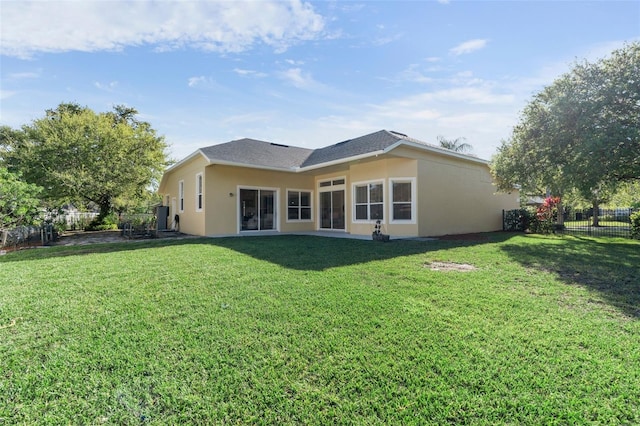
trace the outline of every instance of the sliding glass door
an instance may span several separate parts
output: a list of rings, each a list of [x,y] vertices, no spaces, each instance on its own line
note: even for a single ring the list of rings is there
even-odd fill
[[[330,191],[320,192],[320,228],[324,229],[345,230],[345,190],[337,190],[335,191]]]
[[[258,189],[240,189],[239,193],[240,213],[240,221],[241,225],[240,229],[243,231],[256,230],[272,230],[276,229],[275,219],[276,215],[276,192],[272,190]]]

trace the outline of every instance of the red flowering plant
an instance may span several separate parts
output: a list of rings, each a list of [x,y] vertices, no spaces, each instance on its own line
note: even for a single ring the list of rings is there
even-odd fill
[[[552,231],[558,216],[558,209],[557,207],[560,202],[560,197],[550,197],[545,198],[543,204],[538,207],[535,215],[535,219],[532,222],[531,227],[531,231],[537,233],[549,233]]]

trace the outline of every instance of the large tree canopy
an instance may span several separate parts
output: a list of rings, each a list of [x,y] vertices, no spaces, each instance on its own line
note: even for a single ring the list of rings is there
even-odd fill
[[[503,142],[492,162],[492,170],[501,190],[509,190],[518,184],[525,192],[541,194],[549,190],[555,195],[561,195],[570,190],[578,191],[584,198],[597,204],[604,194],[610,194],[619,183],[640,179],[640,43],[632,43],[619,50],[614,51],[611,56],[594,63],[578,63],[573,69],[537,94],[525,108],[509,140]]]
[[[157,181],[167,163],[164,138],[157,135],[151,124],[136,119],[137,110],[117,105],[112,112],[95,113],[91,109],[74,104],[60,104],[56,109],[47,111],[45,117],[35,120],[29,125],[23,126],[20,132],[3,129],[3,138],[5,162],[13,169],[20,171],[26,180],[43,187],[43,197],[49,201],[66,202],[92,202],[99,206],[101,218],[110,213],[117,198],[134,198],[143,195],[150,185]]]

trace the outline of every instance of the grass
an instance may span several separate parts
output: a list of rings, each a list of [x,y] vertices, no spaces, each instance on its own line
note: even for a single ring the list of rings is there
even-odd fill
[[[0,424],[458,424],[639,424],[640,418],[640,243],[629,240],[489,234],[487,241],[393,241],[389,243],[293,236],[143,242],[27,250],[0,256]],[[430,270],[430,262],[466,263],[478,268],[468,272]]]

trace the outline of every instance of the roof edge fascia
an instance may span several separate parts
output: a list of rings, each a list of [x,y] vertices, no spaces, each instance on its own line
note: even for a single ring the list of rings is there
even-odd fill
[[[384,150],[386,154],[387,153],[396,148],[402,145],[408,146],[414,148],[439,154],[481,164],[488,165],[491,163],[487,160],[477,157],[452,151],[445,148],[440,148],[435,146],[425,145],[401,139],[396,143],[391,145]]]
[[[164,171],[158,187],[158,191],[160,192],[164,185],[168,175],[170,173],[175,169],[194,158],[199,154],[203,156],[207,161],[209,161],[205,154],[199,149],[198,149],[186,157],[170,166]]]
[[[189,161],[196,157],[199,154],[204,157],[207,161],[208,162],[210,162],[209,158],[203,153],[201,149],[197,149],[197,150],[193,152],[189,155],[181,160],[173,164],[168,168],[166,169],[164,173],[167,173]]]
[[[298,171],[297,167],[290,168],[272,167],[268,166],[256,165],[229,161],[219,160],[214,159],[208,161],[208,165],[220,165],[229,166],[242,167],[254,169],[267,170],[273,171],[288,172],[292,172],[294,173]]]
[[[317,169],[341,164],[366,158],[378,156],[387,153],[384,149],[367,153],[335,160],[330,161],[312,165],[313,166],[301,167],[294,169],[298,172],[303,172]]]

